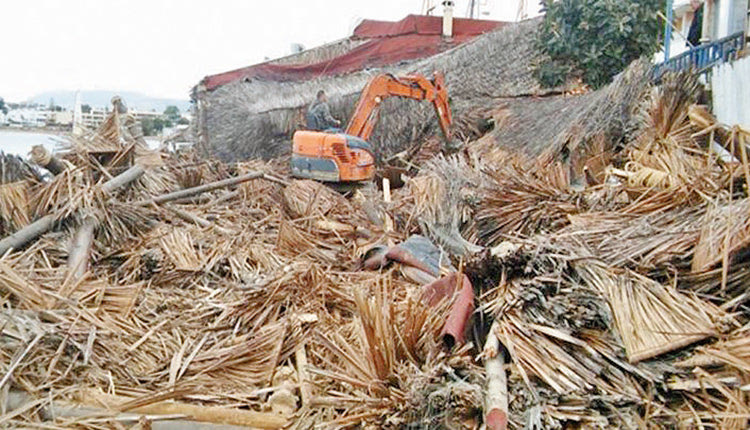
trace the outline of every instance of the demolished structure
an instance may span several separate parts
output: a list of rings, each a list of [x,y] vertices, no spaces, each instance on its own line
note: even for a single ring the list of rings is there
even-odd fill
[[[439,154],[426,112],[379,127],[379,139],[398,136],[383,152],[417,148],[411,161],[416,167],[404,186],[390,193],[368,185],[346,197],[316,182],[291,179],[284,158],[227,163],[188,153],[149,151],[123,130],[116,113],[96,132],[74,139],[66,151],[54,155],[64,168],[48,182],[17,166],[0,184],[0,394],[0,423],[12,427],[51,428],[490,428],[495,429],[694,428],[745,429],[750,418],[749,255],[750,219],[748,131],[718,123],[701,102],[703,89],[692,75],[670,75],[654,86],[649,63],[635,62],[607,87],[580,95],[539,88],[528,67],[535,54],[530,36],[536,20],[492,32],[408,67],[417,71],[442,66],[448,76],[466,149],[450,156]],[[314,93],[322,83],[253,82],[224,83],[198,102],[222,106],[240,94],[258,105],[282,103],[283,91],[265,102],[260,88],[290,89],[288,109],[245,111],[242,122],[223,134],[274,136],[305,102],[300,89]],[[251,146],[243,156],[275,156],[290,144],[280,137],[268,146]],[[236,115],[228,109],[204,112],[209,131]],[[339,93],[338,108],[344,110],[366,72],[349,73],[351,93]],[[228,145],[207,148],[220,155],[241,149]],[[495,125],[477,128],[476,118]]]

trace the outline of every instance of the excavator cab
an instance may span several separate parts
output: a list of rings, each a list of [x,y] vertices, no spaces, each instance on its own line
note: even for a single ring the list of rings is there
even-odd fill
[[[446,148],[452,148],[451,129],[452,117],[444,78],[441,73],[436,72],[431,80],[419,75],[398,77],[388,74],[377,75],[371,79],[363,90],[358,103],[345,132],[336,130],[318,131],[296,131],[293,137],[291,168],[294,177],[310,179],[331,183],[343,183],[353,184],[373,179],[375,175],[375,153],[372,147],[367,141],[372,134],[377,118],[379,108],[383,100],[389,97],[399,97],[432,102],[440,127],[446,140]]]
[[[293,137],[293,152],[291,162],[292,175],[299,178],[312,179],[324,182],[357,182],[369,180],[375,175],[375,157],[371,145],[363,139],[343,133],[335,133],[315,131],[297,131]]]

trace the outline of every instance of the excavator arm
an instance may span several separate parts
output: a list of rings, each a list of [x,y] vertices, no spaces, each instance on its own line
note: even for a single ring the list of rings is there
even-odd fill
[[[441,130],[447,143],[451,144],[452,135],[451,133],[452,115],[448,101],[448,96],[443,74],[439,72],[435,72],[432,80],[422,76],[410,76],[398,77],[388,74],[382,74],[373,78],[364,89],[361,95],[357,106],[346,129],[347,134],[358,137],[366,141],[370,138],[377,120],[378,111],[382,101],[389,97],[403,97],[418,100],[425,100],[431,102],[435,110]]]

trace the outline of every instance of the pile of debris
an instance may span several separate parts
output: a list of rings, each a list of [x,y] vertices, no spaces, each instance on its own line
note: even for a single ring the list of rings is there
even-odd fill
[[[34,157],[55,175],[48,181],[21,173],[1,186],[17,188],[12,205],[0,204],[0,347],[0,425],[32,428],[309,428],[313,427],[462,428],[747,428],[750,412],[749,252],[750,222],[748,131],[719,125],[698,101],[700,87],[683,76],[640,90],[648,94],[635,114],[606,96],[598,101],[618,130],[581,127],[578,134],[536,157],[504,151],[487,138],[470,144],[461,154],[445,157],[423,145],[419,172],[400,189],[365,187],[346,197],[317,182],[294,180],[280,161],[228,164],[200,159],[194,153],[166,154],[144,148],[114,113],[99,131],[75,138],[65,152]]]

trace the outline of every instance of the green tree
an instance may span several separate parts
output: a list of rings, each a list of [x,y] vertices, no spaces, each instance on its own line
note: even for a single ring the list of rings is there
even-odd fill
[[[182,117],[178,119],[176,123],[179,125],[187,125],[190,123],[189,120],[183,117]]]
[[[172,123],[170,120],[157,117],[153,118],[143,118],[141,121],[141,125],[144,136],[153,136],[157,134],[162,131],[166,127],[171,127]]]
[[[660,24],[656,13],[665,6],[664,0],[641,0],[633,1],[611,0],[542,0],[543,9],[546,13],[537,38],[537,45],[551,60],[536,66],[537,77],[544,86],[555,86],[564,83],[567,78],[579,77],[585,82],[596,88],[606,84],[629,64],[640,57],[653,55],[659,47]]]
[[[141,122],[141,126],[144,136],[153,136],[155,133],[155,128],[154,119],[150,118],[144,118],[139,122]]]
[[[82,113],[90,113],[92,110],[91,106],[87,104],[83,104],[82,103],[81,108]]]
[[[0,97],[0,111],[4,112],[3,113],[3,114],[7,114],[8,110],[5,104],[4,98]]]
[[[164,112],[164,116],[171,121],[174,122],[178,121],[181,117],[180,112],[178,107],[173,105],[169,105],[171,106],[167,106]]]

